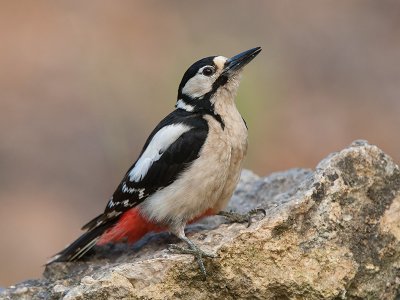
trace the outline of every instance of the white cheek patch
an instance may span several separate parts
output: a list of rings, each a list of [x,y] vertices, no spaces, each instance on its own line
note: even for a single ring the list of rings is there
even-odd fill
[[[184,133],[192,128],[188,126],[183,124],[172,124],[164,127],[157,132],[153,137],[151,141],[139,159],[136,163],[134,168],[128,173],[130,181],[139,182],[147,173],[151,166],[155,161],[159,160],[165,150],[173,143]]]
[[[214,63],[217,67],[220,72],[224,67],[225,63],[227,60],[227,58],[223,56],[218,56],[213,59]]]
[[[187,81],[187,82],[183,88],[182,91],[183,94],[190,96],[193,98],[197,98],[211,91],[213,82],[212,78],[210,77],[205,76],[201,74],[196,74],[194,77]]]

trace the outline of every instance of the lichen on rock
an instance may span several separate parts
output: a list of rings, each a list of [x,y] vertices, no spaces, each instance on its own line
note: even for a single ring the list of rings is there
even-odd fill
[[[188,228],[188,235],[204,249],[217,254],[218,258],[206,259],[206,268],[209,274],[205,281],[196,265],[191,256],[171,254],[166,249],[167,244],[179,242],[176,238],[166,233],[149,235],[133,247],[124,244],[97,248],[95,254],[80,262],[52,264],[46,268],[43,279],[20,283],[14,287],[0,291],[0,298],[5,299],[199,299],[395,299],[399,292],[400,276],[400,171],[398,166],[378,148],[363,141],[356,141],[344,150],[330,155],[318,164],[315,171],[298,169],[273,174],[265,178],[259,177],[247,170],[243,171],[240,182],[228,208],[243,212],[259,206],[266,209],[268,215],[248,228],[242,224],[224,224],[222,217],[211,217]]]

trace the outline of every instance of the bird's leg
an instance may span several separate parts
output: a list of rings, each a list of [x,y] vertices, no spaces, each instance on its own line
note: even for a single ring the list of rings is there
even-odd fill
[[[266,216],[266,210],[262,208],[256,208],[249,211],[249,212],[245,214],[241,214],[236,212],[231,211],[229,212],[225,211],[221,211],[216,215],[220,215],[224,217],[231,223],[248,223],[247,227],[249,227],[252,223],[252,218],[258,214],[261,213],[265,216]]]
[[[183,228],[179,232],[179,234],[176,234],[179,238],[187,244],[189,248],[182,247],[177,245],[170,245],[169,250],[176,253],[193,255],[196,259],[199,267],[203,275],[205,276],[207,275],[203,261],[203,257],[207,257],[214,258],[216,257],[216,255],[209,253],[203,251],[184,234]]]

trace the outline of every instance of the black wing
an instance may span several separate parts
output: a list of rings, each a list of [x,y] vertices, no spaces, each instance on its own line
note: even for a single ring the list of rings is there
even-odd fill
[[[83,229],[90,229],[113,220],[126,211],[142,202],[149,196],[158,190],[163,188],[171,184],[198,156],[201,149],[207,137],[208,131],[208,127],[207,122],[203,119],[202,114],[194,114],[178,109],[173,112],[160,122],[150,135],[145,144],[137,161],[130,168],[109,201],[103,214],[94,219],[84,226]],[[129,174],[145,151],[155,134],[162,128],[174,124],[183,124],[192,128],[180,136],[162,153],[160,158],[152,163],[146,174],[137,182],[130,180]]]

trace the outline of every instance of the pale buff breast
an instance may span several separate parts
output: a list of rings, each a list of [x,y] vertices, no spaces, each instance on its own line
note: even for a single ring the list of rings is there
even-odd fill
[[[226,94],[224,98],[222,94],[219,99],[227,99],[223,104],[222,102],[216,103],[216,109],[221,116],[225,123],[225,128],[224,133],[227,137],[227,139],[230,149],[231,155],[228,170],[228,175],[220,196],[218,200],[212,208],[216,212],[223,210],[231,198],[239,180],[244,158],[247,152],[248,140],[248,130],[242,117],[231,99],[232,99],[232,95],[229,90],[226,90],[221,92]]]
[[[148,217],[158,222],[165,223],[173,223],[186,222],[200,215],[209,208],[214,207],[220,198],[222,192],[229,176],[229,172],[231,163],[231,149],[226,132],[223,131],[220,124],[212,116],[203,117],[208,121],[209,131],[207,138],[201,150],[199,157],[194,162],[174,183],[151,196],[142,203],[140,207],[141,211]]]
[[[225,127],[222,132],[220,126],[216,126],[214,133],[218,135],[219,141],[216,138],[214,146],[224,144],[224,149],[220,149],[216,151],[217,155],[224,153],[230,153],[229,162],[222,165],[226,166],[218,168],[218,172],[221,176],[217,182],[221,185],[213,196],[213,204],[209,207],[216,213],[224,209],[232,196],[239,180],[243,161],[247,151],[248,141],[248,135],[247,128],[240,114],[235,106],[231,105],[232,106],[226,106],[226,110],[221,114],[224,121]],[[212,117],[208,116],[206,117],[210,125],[216,121],[211,119]],[[222,166],[220,159],[218,165]]]

